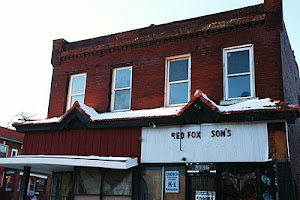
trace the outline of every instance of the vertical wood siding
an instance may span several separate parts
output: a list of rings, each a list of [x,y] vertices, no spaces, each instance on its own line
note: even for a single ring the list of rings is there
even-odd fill
[[[84,155],[111,156],[121,156],[140,157],[140,143],[139,139],[141,135],[141,128],[116,128],[112,129],[103,129],[81,130],[54,131],[48,132],[49,131],[41,132],[27,133],[25,136],[24,151],[23,151],[25,155]]]

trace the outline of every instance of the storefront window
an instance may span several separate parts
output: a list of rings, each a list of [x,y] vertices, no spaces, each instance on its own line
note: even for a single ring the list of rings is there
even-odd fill
[[[107,196],[127,196],[131,197],[132,193],[132,171],[130,170],[117,170],[105,169],[103,175],[103,193],[104,199],[108,199]]]
[[[100,168],[78,168],[76,171],[75,191],[75,194],[84,195],[100,195],[101,187],[101,173]]]
[[[161,200],[162,192],[162,167],[143,167],[141,171],[141,178],[139,186],[140,191],[139,194],[139,199],[144,200]]]
[[[97,168],[77,168],[75,174],[75,191],[74,189],[75,196],[75,200],[87,199],[92,200],[99,200],[101,196],[103,200],[110,199],[115,199],[116,196],[119,199],[131,199],[132,193],[132,170],[117,170]]]
[[[51,200],[57,200],[70,198],[73,190],[74,181],[73,180],[72,172],[62,172],[58,173],[54,173],[53,176],[51,191]]]
[[[174,200],[172,199],[181,200],[185,199],[186,178],[185,166],[177,166],[167,167],[155,166],[143,167],[141,170],[141,176],[139,186],[139,199],[144,200],[162,200],[160,199],[169,200]]]

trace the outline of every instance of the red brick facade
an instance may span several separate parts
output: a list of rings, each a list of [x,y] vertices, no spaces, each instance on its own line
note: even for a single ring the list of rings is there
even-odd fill
[[[75,42],[68,42],[63,39],[54,40],[52,58],[53,74],[48,114],[49,118],[63,115],[66,111],[69,83],[71,75],[85,72],[87,77],[84,95],[84,104],[94,109],[99,113],[110,112],[113,74],[113,68],[131,66],[132,70],[131,104],[130,110],[157,108],[166,106],[166,58],[173,56],[190,55],[191,59],[190,98],[198,88],[214,102],[218,104],[224,100],[224,69],[223,52],[225,48],[252,44],[254,55],[254,69],[255,97],[260,99],[269,97],[276,100],[285,101],[291,104],[299,104],[299,71],[292,52],[282,18],[282,2],[275,0],[265,0],[264,4],[249,7],[227,12],[160,25],[155,25],[141,29]],[[143,126],[134,124],[118,126],[94,127],[89,121],[85,123],[71,108],[68,113],[69,119],[62,118],[57,124],[66,122],[66,126],[61,125],[59,130],[54,124],[52,128],[46,124],[32,126],[24,124],[25,129],[29,127],[32,131],[27,131],[24,144],[24,154],[67,155],[131,156],[141,158],[141,132]],[[269,146],[272,162],[276,162],[280,199],[291,196],[290,163],[292,168],[295,197],[299,181],[297,177],[300,168],[299,153],[299,139],[300,123],[299,119],[292,125],[288,125],[288,139],[286,136],[285,121],[276,117],[276,123],[280,124],[279,129],[270,130],[269,141]],[[197,120],[187,121],[181,123],[192,123]],[[264,121],[263,117],[258,114],[259,120]],[[67,127],[69,122],[75,127]],[[255,121],[249,116],[248,121]],[[271,128],[273,121],[268,121]],[[200,111],[202,107],[196,104]]]
[[[55,40],[54,45],[52,62],[54,67],[50,102],[49,107],[49,117],[62,115],[65,111],[66,100],[69,77],[71,73],[87,72],[85,104],[94,108],[99,112],[109,111],[111,90],[112,68],[116,66],[124,66],[129,65],[133,67],[131,109],[135,110],[140,109],[160,107],[164,106],[165,78],[165,61],[166,57],[191,53],[191,95],[199,88],[210,97],[213,101],[218,102],[223,99],[223,48],[247,44],[253,44],[254,48],[255,76],[255,86],[256,96],[260,98],[269,97],[275,99],[283,100],[283,89],[280,50],[280,36],[281,26],[275,29],[266,29],[267,18],[264,19],[263,4],[226,13],[209,16],[137,30],[79,42],[69,43],[63,40]],[[236,22],[227,23],[226,18],[236,17]],[[214,22],[216,27],[206,28],[208,22]],[[214,20],[222,20],[218,25]],[[281,21],[277,21],[277,25],[281,25]],[[199,25],[199,31],[194,25]]]

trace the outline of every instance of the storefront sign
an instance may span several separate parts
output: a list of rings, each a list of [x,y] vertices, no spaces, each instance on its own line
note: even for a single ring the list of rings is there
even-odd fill
[[[268,160],[268,140],[267,123],[256,122],[254,123],[218,123],[191,125],[173,126],[165,127],[165,126],[153,128],[151,127],[144,127],[142,130],[142,138],[141,147],[142,145],[141,160],[142,163],[176,163],[180,162],[191,163],[195,162],[202,163],[227,162],[264,162]]]
[[[216,198],[216,192],[214,191],[195,191],[195,200],[215,200]]]
[[[188,138],[201,139],[201,131],[190,131],[186,132],[173,132],[169,135],[174,139],[183,139]],[[211,137],[216,137],[214,138],[221,137],[231,137],[232,133],[232,131],[230,129],[226,128],[222,130],[211,130]]]
[[[168,193],[179,193],[179,171],[166,171],[165,174],[165,192]]]

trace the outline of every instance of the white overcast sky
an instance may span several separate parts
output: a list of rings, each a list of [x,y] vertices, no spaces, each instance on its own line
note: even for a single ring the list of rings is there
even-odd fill
[[[14,120],[13,116],[21,112],[26,112],[32,114],[36,114],[36,118],[46,118],[49,98],[52,72],[51,58],[52,48],[52,40],[62,38],[70,42],[116,33],[149,26],[151,24],[159,24],[191,18],[257,4],[262,3],[264,0],[215,0],[211,1],[205,0],[187,0],[183,1],[169,0],[111,0],[109,1],[99,0],[0,0],[0,7],[0,96],[0,126],[6,126],[7,122]],[[296,58],[300,63],[300,31],[299,16],[300,0],[284,0],[284,18],[287,28],[291,44],[295,52]]]

